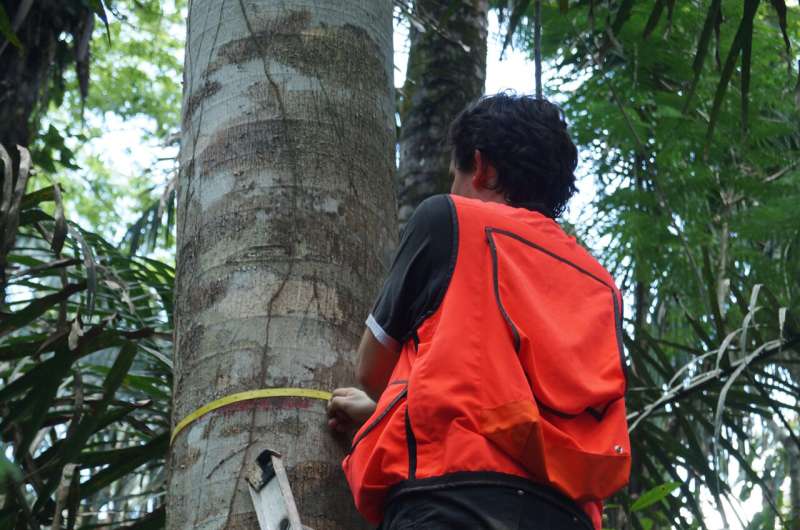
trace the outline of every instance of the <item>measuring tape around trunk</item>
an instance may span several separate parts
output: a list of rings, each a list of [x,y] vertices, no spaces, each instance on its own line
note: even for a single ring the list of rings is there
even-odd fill
[[[175,427],[172,432],[170,440],[170,445],[181,431],[190,424],[208,413],[220,408],[234,403],[256,399],[283,397],[296,397],[329,401],[333,395],[330,392],[319,390],[299,388],[269,388],[242,392],[229,395],[213,401],[195,410],[180,421]]]

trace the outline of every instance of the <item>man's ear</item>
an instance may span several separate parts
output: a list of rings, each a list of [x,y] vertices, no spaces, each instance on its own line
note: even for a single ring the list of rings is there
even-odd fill
[[[476,190],[480,191],[483,189],[493,189],[496,183],[496,171],[493,166],[480,151],[476,149],[474,152],[474,165],[475,171],[472,177],[472,185]]]

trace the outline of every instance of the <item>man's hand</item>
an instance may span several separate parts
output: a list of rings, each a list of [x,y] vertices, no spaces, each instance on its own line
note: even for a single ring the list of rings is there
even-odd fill
[[[350,434],[354,434],[357,429],[371,416],[375,409],[376,403],[364,392],[356,388],[349,387],[345,388],[339,388],[333,391],[333,396],[328,403],[327,410],[329,419],[328,422],[330,428],[336,431]]]

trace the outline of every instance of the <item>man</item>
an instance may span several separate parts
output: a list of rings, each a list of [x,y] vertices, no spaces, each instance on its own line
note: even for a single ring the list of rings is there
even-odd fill
[[[503,93],[478,99],[456,118],[450,128],[452,193],[424,200],[409,221],[390,272],[371,314],[359,348],[358,378],[365,392],[351,388],[337,389],[329,405],[330,427],[342,431],[359,428],[343,466],[359,512],[385,529],[600,529],[601,501],[627,482],[631,457],[624,408],[625,376],[620,340],[621,298],[608,272],[554,222],[574,193],[577,152],[558,108],[543,100]]]

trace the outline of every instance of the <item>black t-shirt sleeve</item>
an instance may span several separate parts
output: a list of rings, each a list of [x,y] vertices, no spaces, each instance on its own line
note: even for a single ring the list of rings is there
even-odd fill
[[[390,271],[366,324],[376,338],[385,346],[396,351],[408,340],[419,325],[438,308],[446,290],[454,267],[457,250],[457,224],[454,205],[448,195],[437,195],[427,199],[420,204],[405,227],[399,247],[393,261]]]

